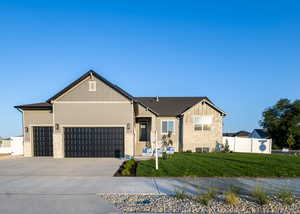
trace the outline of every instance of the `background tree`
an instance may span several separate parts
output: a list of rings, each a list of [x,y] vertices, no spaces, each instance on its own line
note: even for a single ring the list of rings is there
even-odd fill
[[[290,135],[292,135],[295,141],[294,148],[300,148],[300,99],[293,102],[287,99],[280,99],[275,105],[267,109],[263,112],[262,119],[260,122],[261,126],[264,127],[272,138],[274,147],[280,148],[288,146],[287,141]]]
[[[287,140],[287,144],[289,145],[289,149],[293,149],[292,148],[296,143],[296,142],[292,134],[290,134]]]

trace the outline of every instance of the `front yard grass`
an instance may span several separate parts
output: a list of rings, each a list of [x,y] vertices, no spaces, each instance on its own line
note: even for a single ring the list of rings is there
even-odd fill
[[[300,177],[300,156],[293,156],[282,154],[260,154],[238,153],[176,153],[168,160],[159,159],[159,170],[155,170],[155,160],[147,160],[139,162],[137,169],[137,176],[152,177]]]

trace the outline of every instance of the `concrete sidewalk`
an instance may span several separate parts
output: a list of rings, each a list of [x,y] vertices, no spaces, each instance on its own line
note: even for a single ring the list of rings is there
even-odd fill
[[[84,194],[111,193],[134,193],[167,194],[171,194],[177,189],[184,189],[190,193],[194,193],[208,188],[213,186],[222,191],[227,189],[232,185],[240,187],[243,192],[251,192],[256,185],[260,185],[267,190],[273,192],[281,188],[291,188],[296,194],[300,195],[300,178],[293,178],[287,179],[273,178],[150,178],[128,177],[88,177],[52,176],[0,176],[0,194]]]
[[[270,191],[275,191],[283,187],[287,187],[295,191],[296,194],[300,195],[300,178],[290,179],[228,178],[149,178],[123,177],[73,176],[0,176],[0,213],[17,214],[21,211],[25,214],[38,213],[55,213],[59,214],[72,213],[76,214],[83,213],[91,214],[102,213],[122,213],[112,206],[113,205],[101,199],[97,194],[104,193],[120,193],[167,194],[172,194],[175,189],[184,189],[188,192],[193,193],[198,192],[199,186],[202,191],[212,186],[225,191],[231,184],[240,187],[243,192],[250,192],[258,184]]]

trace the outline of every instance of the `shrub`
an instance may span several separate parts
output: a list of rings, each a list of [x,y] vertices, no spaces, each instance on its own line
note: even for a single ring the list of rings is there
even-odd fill
[[[257,186],[254,190],[252,194],[252,195],[257,201],[260,205],[263,205],[268,203],[268,196],[266,192],[259,186]]]
[[[231,190],[230,190],[226,192],[225,195],[225,201],[230,205],[231,205],[235,206],[239,204],[239,198],[236,192]]]
[[[129,169],[126,169],[126,168],[122,170],[121,173],[123,176],[129,176],[131,174]]]
[[[132,160],[128,160],[124,165],[124,168],[127,169],[131,169],[136,163],[137,162],[133,159],[130,159]]]
[[[196,199],[196,201],[204,205],[208,206],[213,199],[216,198],[217,192],[214,188],[210,188],[205,192],[203,193],[198,195]]]
[[[292,205],[295,201],[295,197],[294,193],[290,190],[286,189],[284,189],[280,190],[277,194],[278,198],[280,198],[283,204],[288,205]]]
[[[165,160],[166,160],[170,157],[169,156],[165,151],[162,155],[162,159]]]
[[[185,153],[192,153],[192,150],[186,150]]]
[[[179,200],[183,200],[189,197],[188,196],[188,195],[185,190],[175,190],[174,193],[175,198]]]
[[[228,140],[227,139],[224,147],[224,151],[225,153],[229,153],[230,152]]]

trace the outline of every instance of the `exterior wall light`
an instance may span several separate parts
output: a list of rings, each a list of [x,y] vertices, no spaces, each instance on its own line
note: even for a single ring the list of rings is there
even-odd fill
[[[28,127],[25,127],[25,133],[28,133],[29,131]]]
[[[130,122],[129,124],[128,122],[126,126],[127,130],[130,130],[131,128]]]
[[[59,124],[56,123],[55,126],[55,128],[58,132],[59,128]]]

